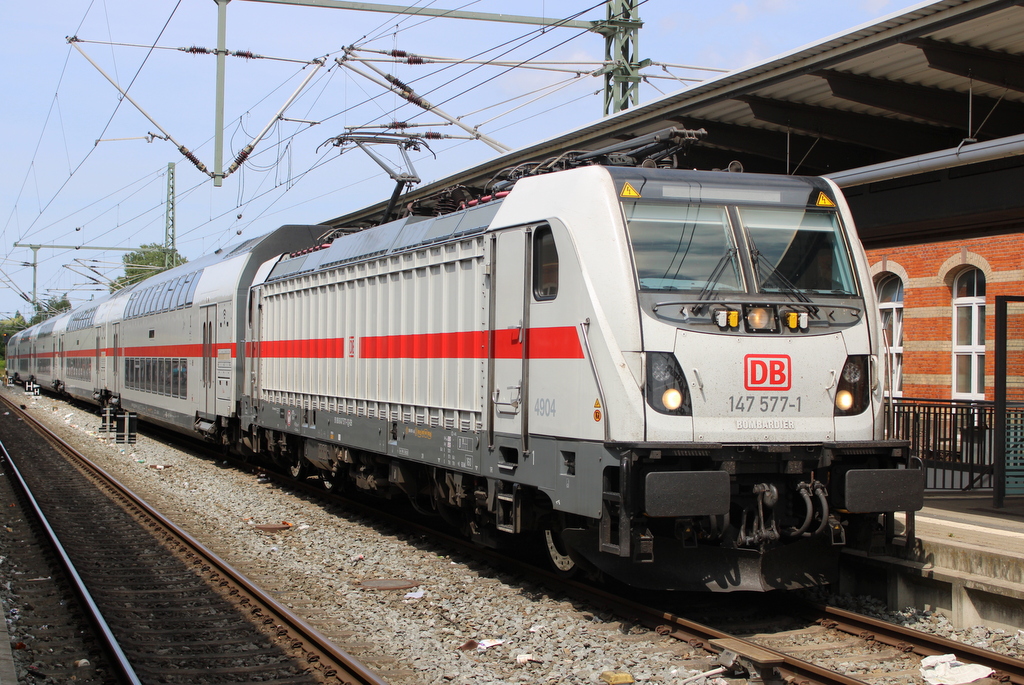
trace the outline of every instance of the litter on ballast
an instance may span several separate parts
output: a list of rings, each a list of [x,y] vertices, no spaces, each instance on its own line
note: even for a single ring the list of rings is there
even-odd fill
[[[992,673],[992,669],[984,666],[959,662],[954,654],[927,656],[921,662],[920,671],[925,681],[931,685],[964,685],[986,677]]]
[[[530,663],[543,663],[542,661],[531,654],[518,654],[515,659],[517,665],[521,666],[526,665]]]
[[[476,649],[481,652],[486,650],[491,647],[497,646],[503,644],[504,641],[501,639],[486,639],[479,642]]]

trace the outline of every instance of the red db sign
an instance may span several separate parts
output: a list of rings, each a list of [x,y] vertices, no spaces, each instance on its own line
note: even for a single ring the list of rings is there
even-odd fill
[[[744,360],[744,381],[745,389],[752,391],[763,390],[786,391],[791,388],[791,359],[789,355],[745,355]]]

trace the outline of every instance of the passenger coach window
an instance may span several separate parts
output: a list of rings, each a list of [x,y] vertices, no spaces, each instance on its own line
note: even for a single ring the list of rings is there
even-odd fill
[[[534,234],[533,249],[533,285],[535,300],[550,300],[556,297],[558,289],[558,257],[553,235],[550,227],[546,226],[537,229]]]

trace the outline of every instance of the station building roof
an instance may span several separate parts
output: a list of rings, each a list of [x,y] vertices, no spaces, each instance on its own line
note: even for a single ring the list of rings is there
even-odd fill
[[[425,198],[458,184],[483,191],[500,170],[556,156],[568,150],[596,150],[670,127],[707,130],[706,138],[687,149],[685,167],[723,170],[735,159],[749,172],[829,175],[843,186],[855,210],[865,243],[903,242],[959,231],[967,220],[950,222],[947,208],[934,217],[913,214],[935,199],[922,196],[888,198],[911,206],[897,223],[876,211],[878,202],[857,199],[894,183],[905,187],[932,173],[935,196],[954,202],[969,189],[950,186],[950,170],[968,166],[980,173],[996,173],[1009,190],[1024,177],[1024,0],[944,0],[925,4],[668,95],[566,133],[505,154],[409,192],[402,202]],[[960,207],[959,213],[997,226],[1021,216],[1024,200],[1003,200],[993,206]],[[382,202],[324,223],[338,227],[367,226],[379,221],[387,203]],[[989,178],[981,186],[992,189]]]

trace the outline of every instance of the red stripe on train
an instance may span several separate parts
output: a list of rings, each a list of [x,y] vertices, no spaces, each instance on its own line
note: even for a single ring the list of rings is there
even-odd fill
[[[247,353],[265,358],[334,358],[357,357],[367,359],[485,359],[488,355],[488,334],[485,330],[468,332],[360,337],[357,350],[354,339],[342,338],[311,340],[291,340],[265,341],[247,344]],[[577,328],[572,327],[531,328],[527,332],[530,359],[584,359]],[[519,328],[498,330],[493,333],[494,357],[501,359],[522,359],[522,344],[519,340]]]
[[[485,330],[469,332],[362,337],[358,339],[343,338],[265,341],[246,344],[246,354],[266,358],[316,358],[325,359],[355,357],[367,359],[487,359],[490,335]],[[527,332],[528,356],[532,359],[584,359],[583,351],[576,327],[529,328]],[[118,348],[119,357],[164,358],[174,357],[197,358],[202,356],[202,344],[135,346]],[[519,327],[493,331],[494,357],[498,359],[521,359],[523,352]],[[96,355],[95,349],[64,351],[65,358],[90,358]],[[235,346],[232,342],[214,345],[215,351],[228,350],[235,356]],[[115,355],[112,347],[100,350],[109,357]],[[37,357],[59,357],[51,353],[37,353]]]

